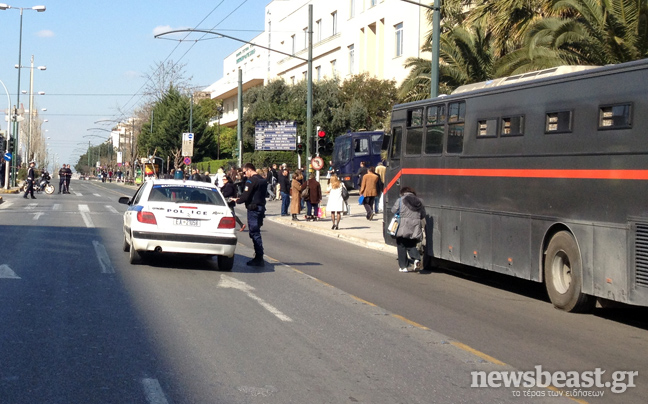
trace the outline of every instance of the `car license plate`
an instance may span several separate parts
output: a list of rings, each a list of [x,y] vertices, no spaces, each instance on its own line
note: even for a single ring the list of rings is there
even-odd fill
[[[195,219],[174,219],[174,225],[185,226],[189,226],[200,227],[200,221]]]

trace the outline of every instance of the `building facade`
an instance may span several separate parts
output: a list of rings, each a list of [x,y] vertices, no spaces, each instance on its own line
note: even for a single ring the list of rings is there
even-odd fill
[[[236,50],[223,61],[223,77],[205,90],[211,93],[212,98],[223,100],[223,113],[220,124],[235,127],[238,119],[238,71],[241,70],[243,91],[279,78],[292,85],[307,79],[309,5],[313,4],[312,77],[314,82],[328,78],[337,77],[342,81],[356,74],[366,73],[380,79],[395,80],[399,85],[408,74],[403,65],[408,57],[431,57],[420,51],[425,36],[430,28],[427,21],[425,8],[397,0],[273,0],[266,7],[264,32]]]

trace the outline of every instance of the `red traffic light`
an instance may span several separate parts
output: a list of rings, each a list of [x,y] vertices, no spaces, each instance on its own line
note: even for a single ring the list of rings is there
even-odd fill
[[[325,131],[321,130],[319,131],[318,132],[318,137],[320,138],[324,138],[326,135]]]

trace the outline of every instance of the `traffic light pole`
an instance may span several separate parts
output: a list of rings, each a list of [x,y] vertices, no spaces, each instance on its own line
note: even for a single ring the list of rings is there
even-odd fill
[[[5,149],[5,153],[9,151],[9,138],[10,140],[12,135],[11,128],[12,123],[11,120],[11,104],[10,95],[4,83],[0,79],[0,83],[3,87],[7,95],[7,117],[9,118],[7,121],[7,130],[4,149]],[[9,190],[9,174],[11,166],[9,161],[4,161],[3,159],[2,163],[5,164],[5,169],[4,188]]]

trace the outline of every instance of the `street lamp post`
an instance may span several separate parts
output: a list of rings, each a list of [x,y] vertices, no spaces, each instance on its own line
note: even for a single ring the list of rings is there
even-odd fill
[[[20,11],[20,19],[19,42],[19,46],[18,65],[21,65],[22,32],[23,20],[23,10],[33,10],[39,12],[44,12],[47,8],[43,5],[35,6],[28,8],[18,7],[14,7],[4,3],[0,3],[0,10],[15,9]],[[20,106],[20,69],[18,69],[17,98],[16,105],[18,109]],[[16,180],[15,172],[16,168],[16,160],[14,157],[12,160],[12,185],[15,186]],[[17,120],[14,123],[14,141],[17,146],[18,143],[18,134],[19,124]]]
[[[33,107],[34,100],[33,81],[34,61],[34,57],[32,54],[31,59],[30,68],[30,75],[29,108],[29,120],[28,135],[26,145],[26,160],[29,161],[31,160],[30,153],[30,148],[32,136],[32,124],[34,112],[34,105]],[[21,68],[29,68],[26,66],[15,65],[15,67],[20,71]],[[46,66],[38,66],[37,69],[42,71],[46,70]],[[39,95],[43,95],[45,92],[39,92]]]
[[[439,71],[440,36],[440,14],[441,10],[440,5],[440,0],[434,0],[434,5],[430,6],[410,0],[400,0],[402,1],[433,10],[433,38],[432,45],[430,87],[430,97],[435,99],[438,95]]]
[[[0,85],[1,83],[7,95],[7,118],[8,116],[7,123],[8,121],[7,130],[7,140],[6,138],[7,149],[4,151],[8,151],[8,144],[11,137],[11,106],[10,94],[2,80],[0,80]],[[9,189],[9,179],[10,163],[11,162],[7,161],[5,167],[4,189]]]

